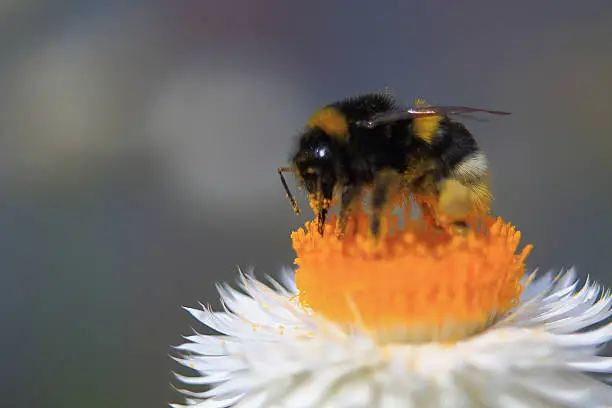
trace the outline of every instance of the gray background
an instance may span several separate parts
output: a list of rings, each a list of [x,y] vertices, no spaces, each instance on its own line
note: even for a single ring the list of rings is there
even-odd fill
[[[299,225],[285,199],[274,169],[286,163],[293,136],[316,107],[337,98],[390,86],[404,102],[420,95],[437,104],[460,104],[512,111],[511,117],[492,117],[488,123],[468,122],[490,159],[494,170],[495,211],[517,224],[527,240],[536,245],[529,264],[547,269],[573,264],[605,283],[612,284],[608,258],[612,236],[612,119],[612,3],[608,0],[584,2],[570,1],[347,1],[329,2],[160,0],[156,1],[66,1],[3,0],[0,5],[0,312],[2,320],[0,406],[77,407],[161,407],[180,398],[168,386],[175,366],[167,356],[193,323],[179,306],[216,300],[214,281],[235,280],[236,266],[255,265],[257,273],[276,273],[293,262],[288,232]]]

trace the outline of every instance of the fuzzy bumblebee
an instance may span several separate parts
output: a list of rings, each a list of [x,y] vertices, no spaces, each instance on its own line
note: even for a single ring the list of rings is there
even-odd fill
[[[297,145],[290,159],[291,166],[278,168],[280,177],[294,211],[299,215],[300,209],[283,176],[283,172],[294,172],[307,192],[321,233],[329,210],[333,203],[339,202],[339,231],[343,233],[351,213],[362,201],[364,192],[370,191],[371,224],[370,229],[374,237],[380,236],[382,214],[407,197],[414,198],[421,210],[434,225],[446,229],[461,229],[472,220],[488,212],[492,198],[489,186],[489,168],[486,156],[478,147],[474,137],[463,124],[449,117],[479,112],[504,115],[509,113],[457,106],[429,106],[418,100],[411,109],[399,106],[388,92],[367,94],[334,102],[318,110],[306,124],[306,129],[299,135]]]

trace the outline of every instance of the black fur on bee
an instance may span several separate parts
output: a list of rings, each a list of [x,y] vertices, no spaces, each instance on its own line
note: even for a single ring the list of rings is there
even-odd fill
[[[439,205],[433,216],[436,221],[441,214],[458,226],[464,225],[471,210],[487,212],[491,196],[488,181],[488,165],[486,157],[479,149],[473,136],[463,124],[449,117],[480,112],[498,114],[508,114],[503,112],[463,107],[444,107],[428,106],[421,102],[410,108],[400,107],[389,93],[371,93],[331,103],[315,112],[300,135],[290,160],[290,166],[277,169],[295,213],[299,214],[299,208],[284,179],[283,172],[294,172],[307,192],[321,233],[335,193],[339,196],[340,208],[339,220],[340,230],[344,231],[350,212],[366,190],[371,190],[371,232],[377,238],[380,232],[381,217],[386,208],[401,191],[435,198]],[[431,212],[431,207],[421,209]]]

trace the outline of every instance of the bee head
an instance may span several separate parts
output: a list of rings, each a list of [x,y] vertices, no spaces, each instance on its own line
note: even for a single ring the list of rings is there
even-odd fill
[[[336,171],[338,159],[338,148],[331,137],[323,131],[319,129],[311,129],[300,137],[299,148],[293,159],[298,175],[301,178],[308,193],[314,193],[333,188],[337,177]]]

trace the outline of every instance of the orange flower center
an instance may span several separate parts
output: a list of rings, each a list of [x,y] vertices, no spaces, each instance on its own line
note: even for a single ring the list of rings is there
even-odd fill
[[[516,305],[523,289],[520,283],[525,271],[524,261],[533,247],[529,244],[517,253],[520,235],[516,228],[499,218],[485,217],[477,227],[470,228],[465,235],[450,235],[434,230],[421,219],[406,218],[401,228],[397,217],[390,215],[385,216],[388,233],[375,244],[369,237],[369,216],[358,210],[351,218],[343,239],[337,238],[336,217],[332,216],[321,237],[314,222],[307,222],[304,228],[292,233],[293,246],[297,254],[296,284],[300,292],[299,300],[302,305],[332,321],[351,327],[358,326],[374,333],[385,341],[453,341],[481,331]]]

